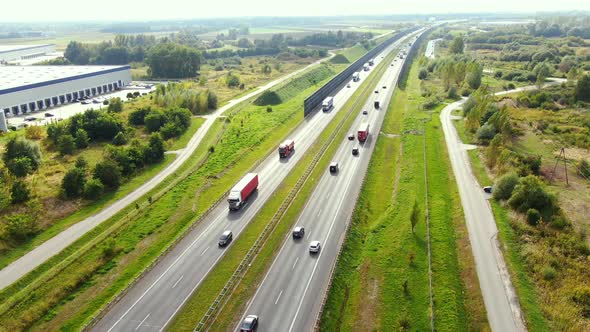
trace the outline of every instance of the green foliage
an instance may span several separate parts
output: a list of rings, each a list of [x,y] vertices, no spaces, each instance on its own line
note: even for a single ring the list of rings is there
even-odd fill
[[[7,233],[13,240],[18,241],[23,241],[33,235],[37,232],[37,221],[34,215],[28,214],[14,214],[10,216],[6,217],[6,229]]]
[[[95,200],[98,199],[103,192],[104,190],[104,186],[100,180],[92,178],[94,179],[89,179],[85,184],[83,194],[84,198],[91,200]]]
[[[156,133],[151,135],[149,140],[148,147],[146,150],[145,155],[146,161],[149,163],[153,163],[161,161],[164,157],[165,148],[164,147],[164,143],[161,136]]]
[[[447,91],[447,98],[455,100],[459,98],[458,92],[458,88],[456,86],[452,85]]]
[[[241,82],[239,76],[230,72],[229,72],[226,77],[225,82],[226,80],[226,85],[231,88],[234,88],[239,86]]]
[[[121,171],[118,165],[114,161],[106,159],[96,164],[93,173],[93,177],[98,180],[106,187],[111,189],[115,189],[119,187],[121,183],[122,178]]]
[[[90,109],[82,113],[76,114],[69,119],[64,121],[71,135],[75,135],[79,129],[84,129],[91,140],[112,140],[117,133],[124,130],[123,122],[113,113]]]
[[[577,101],[582,101],[589,102],[590,100],[590,75],[583,75],[578,81],[575,88],[574,94]]]
[[[483,68],[479,63],[475,62],[470,62],[472,63],[467,64],[466,70],[465,81],[469,86],[470,88],[474,89],[478,89],[481,85],[482,78],[483,72]]]
[[[185,108],[194,114],[201,114],[217,108],[218,99],[215,93],[209,90],[204,90],[196,89],[192,83],[185,82],[183,83],[169,83],[167,86],[159,85],[154,96],[155,103],[160,106],[166,108]]]
[[[347,64],[351,62],[343,55],[341,54],[336,54],[331,60],[330,58],[330,62],[334,64]]]
[[[83,156],[79,156],[76,161],[74,167],[84,170],[86,170],[88,167],[88,163],[84,157]]]
[[[38,145],[34,142],[29,140],[22,137],[15,137],[10,139],[6,145],[5,150],[3,157],[3,161],[11,172],[15,168],[11,168],[11,161],[16,160],[14,159],[26,157],[30,160],[30,171],[36,171],[40,165],[42,161],[41,152]]]
[[[520,179],[518,184],[514,188],[512,195],[508,201],[508,204],[514,209],[522,213],[526,213],[530,209],[535,209],[549,217],[553,215],[558,209],[556,199],[554,195],[547,192],[544,185],[538,177],[533,175],[530,175]]]
[[[87,133],[84,129],[81,128],[77,130],[75,138],[75,143],[77,148],[82,149],[88,147],[90,139]]]
[[[84,170],[76,167],[69,170],[64,176],[61,186],[64,193],[67,198],[75,198],[81,196],[84,191],[84,187],[86,182],[86,175]]]
[[[119,132],[113,139],[113,144],[117,146],[121,146],[127,144],[128,140],[128,139],[127,135],[123,132]]]
[[[6,165],[8,169],[14,176],[19,177],[24,177],[33,172],[33,164],[30,158],[26,157],[17,157],[17,158],[10,160]]]
[[[493,139],[496,134],[496,130],[494,126],[490,123],[486,123],[486,124],[480,127],[476,132],[476,136],[479,141],[484,144],[486,144],[491,140]]]
[[[588,180],[590,181],[590,164],[587,160],[583,159],[579,161],[577,165],[578,173]]]
[[[527,223],[533,226],[536,226],[539,222],[541,220],[541,216],[540,212],[537,209],[531,208],[526,211],[526,217]]]
[[[108,109],[106,109],[110,112],[119,113],[123,111],[123,104],[122,100],[118,97],[114,98],[112,98],[109,100]]]
[[[29,200],[31,195],[30,190],[25,182],[20,180],[15,180],[11,188],[11,198],[12,204],[17,204],[25,202]]]
[[[462,36],[458,36],[454,38],[454,39],[449,45],[449,52],[453,54],[463,54],[464,48],[464,41]]]
[[[151,48],[145,61],[149,67],[149,73],[152,77],[169,78],[186,78],[195,77],[200,67],[202,55],[198,50],[183,45],[168,43],[161,43]]]
[[[69,129],[66,123],[68,121],[63,121],[59,122],[53,122],[48,124],[47,127],[47,134],[48,138],[52,140],[53,144],[57,145],[59,138],[60,137],[65,134],[69,133]]]
[[[277,92],[270,89],[268,90],[264,91],[260,96],[255,99],[254,104],[257,105],[263,106],[264,105],[277,105],[283,102]]]
[[[419,221],[420,217],[420,210],[418,206],[417,200],[415,200],[412,208],[412,212],[410,217],[411,227],[412,233],[414,233],[415,228]],[[407,287],[407,282],[406,285]]]
[[[581,313],[583,317],[590,318],[590,287],[586,285],[577,288],[574,292],[572,299],[581,309]]]
[[[493,198],[497,200],[508,200],[512,195],[513,191],[519,180],[518,176],[514,173],[507,173],[496,180],[493,190]]]
[[[128,120],[128,124],[136,126],[143,125],[145,124],[144,120],[146,115],[151,111],[151,107],[146,107],[148,108],[141,108],[133,111],[129,113]]]
[[[543,270],[543,279],[547,281],[549,281],[555,279],[557,272],[552,266],[546,266]],[[528,218],[528,213],[527,216]]]
[[[161,127],[165,124],[166,121],[165,116],[163,112],[159,110],[152,110],[145,116],[144,121],[146,128],[149,132],[154,132],[159,131]]]
[[[59,138],[58,142],[57,149],[62,156],[69,155],[73,154],[75,152],[76,148],[76,142],[73,136],[68,134],[69,135],[63,135]]]
[[[427,78],[428,74],[428,72],[426,68],[421,68],[419,72],[418,77],[421,80],[423,80]]]

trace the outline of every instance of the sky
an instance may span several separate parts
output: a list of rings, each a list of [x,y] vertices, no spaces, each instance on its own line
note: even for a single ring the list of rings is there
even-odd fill
[[[430,14],[455,12],[518,12],[590,10],[590,0],[561,0],[557,1],[541,0],[461,0],[299,0],[167,0],[163,1],[145,0],[107,0],[91,1],[69,0],[15,0],[3,3],[0,13],[0,22],[31,21],[80,21],[84,20],[131,21],[220,17],[261,16],[328,16],[349,15]]]

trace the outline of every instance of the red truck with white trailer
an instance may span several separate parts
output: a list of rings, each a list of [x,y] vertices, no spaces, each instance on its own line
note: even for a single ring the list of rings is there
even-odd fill
[[[232,188],[227,199],[229,204],[229,210],[239,210],[243,206],[245,202],[248,198],[258,187],[259,181],[257,173],[248,173]]]
[[[279,146],[279,154],[280,158],[285,158],[290,156],[294,150],[294,140],[290,139],[289,139],[285,141],[280,145]]]
[[[358,141],[360,142],[365,142],[369,134],[369,123],[367,122],[363,122],[360,126],[357,133]]]

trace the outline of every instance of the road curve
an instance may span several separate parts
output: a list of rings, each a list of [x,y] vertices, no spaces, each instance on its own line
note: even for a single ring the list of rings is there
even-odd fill
[[[344,138],[332,159],[340,163],[340,172],[333,174],[326,170],[322,176],[297,221],[296,225],[305,227],[304,239],[298,240],[287,238],[243,314],[242,319],[249,314],[258,315],[260,320],[258,332],[273,331],[313,331],[322,305],[322,297],[328,290],[332,268],[336,262],[350,221],[376,142],[404,60],[395,59],[392,66],[387,65],[387,69],[374,88],[379,94],[372,94],[365,103],[363,110],[369,110],[367,115],[359,114],[352,125],[353,130],[358,128],[362,122],[370,122],[370,136],[364,144]],[[310,254],[308,250],[310,242],[316,240],[321,242],[321,251],[317,254]],[[351,149],[355,146],[360,147],[359,156],[352,156]],[[379,110],[374,109],[373,102],[378,99],[383,106]],[[402,45],[409,40],[404,38]]]
[[[498,332],[525,331],[526,329],[523,322],[518,300],[510,280],[509,274],[501,252],[497,238],[498,231],[490,205],[487,200],[490,196],[483,192],[482,188],[473,174],[467,152],[468,147],[462,143],[452,122],[451,112],[461,106],[467,99],[463,99],[447,106],[443,109],[440,116],[447,146],[449,156],[457,183],[463,208],[481,290],[491,329]]]
[[[266,158],[255,170],[259,175],[259,189],[248,201],[247,205],[241,210],[229,214],[227,204],[221,204],[215,208],[171,251],[149,272],[92,328],[96,331],[125,331],[134,330],[143,331],[164,330],[171,320],[223,256],[226,250],[218,247],[217,242],[220,235],[224,230],[231,230],[236,240],[280,184],[319,136],[325,127],[329,124],[360,85],[360,83],[351,83],[351,88],[343,88],[334,95],[334,109],[329,112],[318,112],[307,117],[291,136],[295,143],[295,153],[286,159],[279,159],[278,155],[273,154]],[[393,45],[386,48],[381,55],[386,54],[394,49]],[[367,77],[368,73],[361,72],[361,83]],[[382,60],[376,57],[376,63]]]
[[[329,57],[319,60],[303,68],[286,75],[263,86],[239,98],[232,100],[211,114],[204,116],[206,120],[192,137],[185,148],[179,151],[175,160],[158,174],[126,196],[95,214],[71,226],[57,235],[43,243],[7,266],[0,271],[0,290],[10,285],[61,251],[98,225],[107,220],[131,204],[154,188],[167,177],[172,174],[192,155],[216,119],[224,112],[239,103],[259,94],[316,65],[331,58],[333,54]]]

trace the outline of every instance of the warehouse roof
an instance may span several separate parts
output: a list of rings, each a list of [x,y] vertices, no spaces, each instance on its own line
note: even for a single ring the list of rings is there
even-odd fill
[[[0,66],[0,94],[4,94],[17,91],[69,81],[125,70],[129,70],[130,66],[126,65],[124,66]]]
[[[48,46],[53,46],[53,44],[38,44],[36,45],[0,45],[0,53],[4,53],[16,51],[31,49]]]

